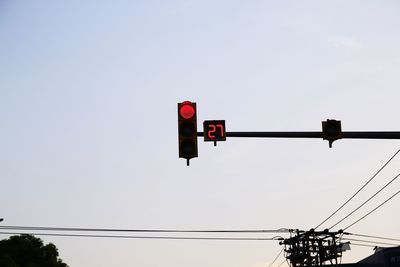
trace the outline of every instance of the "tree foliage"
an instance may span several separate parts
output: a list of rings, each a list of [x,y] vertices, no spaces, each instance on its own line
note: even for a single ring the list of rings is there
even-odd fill
[[[51,243],[44,245],[41,239],[29,234],[24,234],[22,235],[12,236],[8,239],[0,240],[0,266],[5,267],[68,267],[59,257],[58,250],[55,245]]]

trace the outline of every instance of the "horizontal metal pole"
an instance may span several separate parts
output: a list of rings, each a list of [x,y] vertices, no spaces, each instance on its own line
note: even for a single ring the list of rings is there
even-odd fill
[[[258,138],[322,138],[322,132],[226,132],[226,137],[237,137]],[[355,139],[400,139],[400,132],[390,132],[386,131],[382,132],[374,131],[370,131],[366,132],[342,132],[342,138]],[[204,136],[204,132],[198,132],[196,136]]]
[[[226,132],[226,136],[229,137],[240,137],[271,138],[322,138],[322,133],[320,132]]]
[[[343,132],[343,138],[362,139],[400,139],[400,132],[390,132],[386,131],[384,132]]]

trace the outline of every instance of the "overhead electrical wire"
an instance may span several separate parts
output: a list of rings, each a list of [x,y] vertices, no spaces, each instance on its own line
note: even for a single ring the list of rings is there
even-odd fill
[[[361,244],[350,242],[351,245],[358,246],[369,247],[373,247],[374,248],[378,246],[370,245]]]
[[[349,235],[361,237],[373,238],[385,240],[398,241],[400,242],[400,239],[395,238],[391,238],[376,236],[371,235],[357,234],[351,233],[347,233],[347,235]]]
[[[167,230],[169,229],[129,229],[107,228],[89,228],[67,227],[55,227],[33,226],[25,226],[5,225],[1,225],[0,229],[19,230],[49,231],[62,231],[85,232],[132,232],[155,233],[283,233],[288,232],[291,230],[284,228],[268,230],[267,229],[261,230],[191,230],[173,229]]]
[[[356,224],[375,211],[385,204],[393,198],[398,194],[400,193],[400,190],[398,191],[389,198],[383,202],[375,208],[363,216],[359,219],[354,222],[342,230],[346,230]]]
[[[358,190],[346,201],[337,209],[330,215],[317,226],[313,229],[317,229],[319,227],[331,218],[340,210],[346,205],[362,190],[381,172],[397,155],[400,151],[400,149],[399,149],[374,175]]]
[[[286,261],[286,259],[282,261],[277,267],[279,267],[285,263]]]
[[[44,233],[36,232],[38,233],[28,232],[0,232],[1,235],[16,235],[29,234],[39,236],[46,236],[69,237],[79,237],[102,238],[112,238],[135,239],[153,239],[176,240],[210,240],[233,241],[273,241],[278,240],[282,237],[263,238],[259,238],[233,237],[191,237],[169,236],[143,236],[121,235],[108,235],[86,234],[72,234],[50,233]]]
[[[367,243],[374,244],[378,244],[394,246],[400,246],[400,244],[389,243],[376,241],[368,240],[357,239],[349,238],[344,238],[341,240],[346,241],[354,241]]]
[[[275,263],[280,256],[284,250],[284,248],[282,248],[282,249],[278,254],[273,261],[269,266],[270,267]]]
[[[343,218],[327,229],[331,229],[346,219],[353,214],[367,203],[377,195],[388,186],[397,179],[400,175],[399,173],[398,175],[397,175],[385,185],[373,195],[365,201],[359,206],[351,212],[348,214]]]

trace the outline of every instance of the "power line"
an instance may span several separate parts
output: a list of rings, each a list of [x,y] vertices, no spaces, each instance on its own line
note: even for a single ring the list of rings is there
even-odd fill
[[[348,233],[348,235],[350,235],[362,237],[373,238],[385,240],[398,241],[400,242],[400,239],[392,238],[382,237],[369,235],[357,234],[352,233]]]
[[[135,239],[154,239],[177,240],[210,240],[233,241],[277,241],[276,237],[268,238],[241,238],[219,237],[190,237],[168,236],[142,236],[120,235],[106,235],[84,234],[71,234],[49,233],[44,233],[22,232],[0,232],[0,235],[19,235],[28,234],[40,236],[47,236],[70,237],[80,237],[103,238],[112,238]]]
[[[381,172],[396,156],[400,151],[400,149],[399,149],[374,175],[354,194],[345,202],[336,210],[329,216],[316,227],[314,228],[316,229],[326,222],[328,220],[333,216],[340,210],[348,203],[362,190]]]
[[[346,230],[354,225],[372,213],[382,206],[398,194],[400,193],[400,190],[398,191],[389,198],[372,210],[362,217],[345,228],[343,229]]]
[[[286,261],[286,259],[282,261],[278,266],[279,267],[285,263]]]
[[[354,210],[347,215],[336,223],[329,228],[330,229],[334,227],[343,221],[354,213],[362,207],[377,195],[383,190],[400,176],[400,174],[398,174],[384,186],[373,195],[364,202]]]
[[[269,266],[270,267],[273,265],[280,256],[284,250],[284,248],[282,248],[282,249],[278,254],[273,261]]]
[[[374,247],[372,248],[378,247],[373,245],[369,245],[354,243],[350,242],[351,245],[357,246],[370,247]]]
[[[191,230],[173,229],[167,230],[169,229],[128,229],[106,228],[87,228],[65,227],[54,227],[32,226],[25,226],[1,225],[0,229],[21,230],[52,231],[62,231],[85,232],[132,232],[155,233],[285,233],[291,230],[284,228],[268,230],[264,229],[265,230]]]
[[[341,240],[346,241],[346,240],[350,241],[354,241],[367,243],[374,244],[378,244],[394,246],[399,246],[399,244],[388,243],[384,242],[375,241],[367,240],[358,239],[348,238],[344,238]]]

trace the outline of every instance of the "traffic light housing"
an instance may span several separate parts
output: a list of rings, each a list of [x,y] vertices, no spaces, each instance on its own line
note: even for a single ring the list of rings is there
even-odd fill
[[[327,119],[328,120],[322,122],[322,136],[324,140],[328,140],[329,142],[329,147],[331,148],[334,141],[342,138],[342,134],[341,121],[337,120],[333,120]]]
[[[198,157],[197,134],[197,128],[196,103],[188,101],[183,102],[178,104],[178,129],[179,157],[187,159],[187,165],[189,165],[189,160],[192,158]]]

